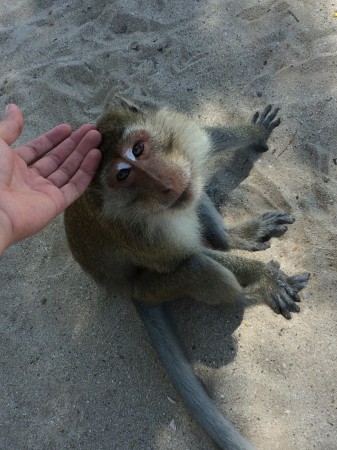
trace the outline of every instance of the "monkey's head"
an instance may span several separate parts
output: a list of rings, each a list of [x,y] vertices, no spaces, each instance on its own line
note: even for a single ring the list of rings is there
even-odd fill
[[[117,105],[111,107],[98,119],[97,128],[102,133],[102,140],[101,149],[103,153],[102,162],[94,185],[103,188],[103,196],[104,212],[108,214],[112,210],[115,217],[121,209],[124,217],[127,208],[130,213],[130,221],[133,214],[162,212],[165,210],[171,213],[190,206],[196,202],[201,192],[204,183],[203,168],[204,158],[210,147],[207,134],[186,116],[170,111],[165,108],[145,114],[134,105],[117,96]]]

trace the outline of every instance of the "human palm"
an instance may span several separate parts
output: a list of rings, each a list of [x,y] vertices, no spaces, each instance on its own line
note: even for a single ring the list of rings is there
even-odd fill
[[[44,227],[55,217],[82,194],[94,175],[101,157],[97,148],[101,138],[99,133],[89,124],[83,126],[73,133],[68,125],[60,125],[34,140],[13,150],[10,146],[20,135],[23,124],[23,118],[19,108],[11,104],[4,120],[0,122],[0,252],[13,242],[30,236]]]

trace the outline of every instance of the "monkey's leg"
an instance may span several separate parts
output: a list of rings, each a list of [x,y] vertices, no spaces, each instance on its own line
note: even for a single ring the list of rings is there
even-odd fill
[[[279,110],[279,108],[272,109],[272,105],[268,105],[260,115],[259,111],[255,113],[250,124],[239,125],[230,127],[231,126],[207,127],[205,128],[211,139],[213,152],[217,152],[222,151],[228,148],[236,148],[248,146],[251,146],[258,151],[264,152],[268,150],[267,141],[274,128],[280,124],[280,118],[274,120]]]
[[[161,273],[145,269],[141,270],[134,282],[133,286],[132,299],[138,301],[153,304],[184,298],[192,298],[198,301],[210,304],[225,304],[230,306],[242,300],[243,290],[233,273],[222,264],[205,254],[199,253],[187,259],[174,271],[167,273]]]
[[[264,250],[270,247],[270,243],[268,241],[273,237],[281,237],[287,230],[286,224],[291,224],[295,222],[295,217],[284,212],[274,211],[268,211],[257,217],[227,230],[227,235],[228,247],[231,249],[239,249],[253,251]]]
[[[265,302],[270,305],[275,312],[282,315],[287,319],[291,318],[291,312],[299,312],[300,308],[297,304],[300,300],[298,293],[307,285],[310,275],[309,273],[297,274],[292,276],[288,276],[280,270],[278,263],[272,261],[267,264],[257,261],[248,259],[235,255],[215,250],[205,249],[204,253],[231,271],[244,289],[244,294],[245,301],[256,303]]]

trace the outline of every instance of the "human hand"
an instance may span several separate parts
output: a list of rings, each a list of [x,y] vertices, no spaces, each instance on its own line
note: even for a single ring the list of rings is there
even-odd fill
[[[73,133],[69,125],[63,124],[56,127],[30,142],[15,149],[10,147],[19,137],[23,128],[23,117],[19,108],[15,104],[6,106],[5,117],[0,123],[0,254],[12,243],[30,236],[39,231],[83,193],[93,177],[101,159],[101,153],[97,148],[101,140],[101,135],[92,125],[86,124]]]

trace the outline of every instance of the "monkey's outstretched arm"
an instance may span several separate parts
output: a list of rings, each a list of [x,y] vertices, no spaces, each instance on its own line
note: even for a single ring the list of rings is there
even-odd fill
[[[251,251],[265,250],[270,247],[269,240],[273,237],[281,237],[287,230],[286,224],[292,224],[296,220],[293,216],[284,212],[274,211],[268,211],[257,217],[231,228],[226,228],[222,217],[207,194],[203,193],[200,198],[198,205],[198,215],[202,228],[202,234],[206,245],[219,250],[227,251],[233,249],[239,249]]]
[[[281,211],[268,211],[259,216],[231,228],[227,229],[227,236],[228,244],[230,249],[239,249],[251,251],[265,250],[270,247],[270,243],[268,241],[273,237],[281,237],[287,230],[287,224],[292,224],[295,220],[294,216]]]
[[[279,108],[272,109],[272,105],[268,105],[260,115],[259,111],[255,113],[250,124],[233,126],[204,127],[211,139],[213,152],[217,152],[225,150],[229,148],[233,149],[248,146],[252,146],[257,150],[263,152],[268,150],[267,140],[275,127],[277,127],[280,123],[280,118],[274,120],[279,110]]]
[[[224,224],[223,218],[215,207],[214,204],[208,195],[204,191],[199,199],[198,208],[198,217],[200,221],[202,227],[201,232],[206,245],[210,245],[214,248],[226,251],[230,249],[230,244],[229,240],[228,231]]]

